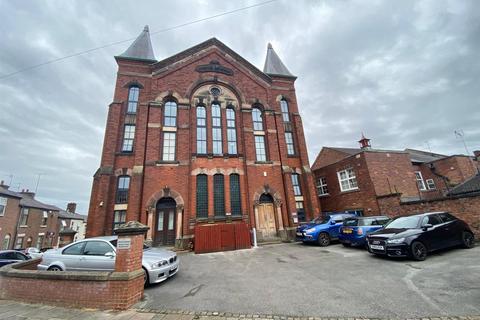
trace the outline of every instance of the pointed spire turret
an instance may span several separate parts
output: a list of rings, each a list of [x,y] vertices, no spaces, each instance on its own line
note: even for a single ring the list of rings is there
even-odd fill
[[[363,132],[362,131],[362,136],[360,140],[358,141],[360,144],[362,150],[369,149],[371,148],[370,139],[366,138]]]
[[[266,58],[264,67],[263,72],[270,75],[276,75],[281,76],[294,77],[283,63],[277,54],[274,50],[270,42],[268,45]]]
[[[157,61],[155,57],[150,37],[149,28],[147,24],[143,31],[129,47],[127,50],[120,55],[118,57],[136,60],[155,62]]]

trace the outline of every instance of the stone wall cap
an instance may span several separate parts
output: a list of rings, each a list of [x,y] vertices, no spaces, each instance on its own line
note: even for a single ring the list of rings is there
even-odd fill
[[[142,234],[146,233],[149,229],[149,227],[137,221],[130,221],[126,223],[121,225],[117,228],[114,229],[114,233],[118,235],[129,235]]]

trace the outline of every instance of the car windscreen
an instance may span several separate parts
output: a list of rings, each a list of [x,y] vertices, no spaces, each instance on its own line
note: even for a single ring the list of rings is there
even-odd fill
[[[404,229],[410,229],[417,228],[418,226],[420,217],[418,216],[411,216],[409,217],[401,217],[396,219],[392,221],[388,224],[387,223],[386,228]]]
[[[345,221],[344,219],[343,226],[358,226],[359,224],[359,219],[346,219]]]
[[[323,217],[319,217],[315,219],[312,220],[311,223],[319,224],[323,224],[327,223],[330,219],[330,216],[327,216]]]
[[[117,247],[117,240],[115,239],[116,240],[111,240],[110,242],[116,249]],[[144,242],[143,247],[143,249],[147,249],[151,247],[147,246]]]

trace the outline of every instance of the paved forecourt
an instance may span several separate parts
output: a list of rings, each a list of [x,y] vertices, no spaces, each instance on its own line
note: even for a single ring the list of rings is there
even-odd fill
[[[166,282],[145,289],[145,300],[137,304],[136,308],[146,310],[185,310],[199,312],[214,312],[242,315],[270,315],[298,317],[349,317],[408,318],[480,315],[480,283],[478,279],[480,272],[480,246],[473,249],[455,249],[430,255],[426,261],[394,260],[372,256],[362,249],[345,248],[339,244],[323,247],[295,243],[265,246],[255,249],[198,255],[190,254],[181,255],[181,267],[178,274]]]

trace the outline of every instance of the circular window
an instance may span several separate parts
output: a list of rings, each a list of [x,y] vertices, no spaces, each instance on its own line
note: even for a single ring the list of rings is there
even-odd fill
[[[216,97],[220,95],[221,91],[220,89],[216,87],[212,87],[210,90],[210,93],[214,96]]]

